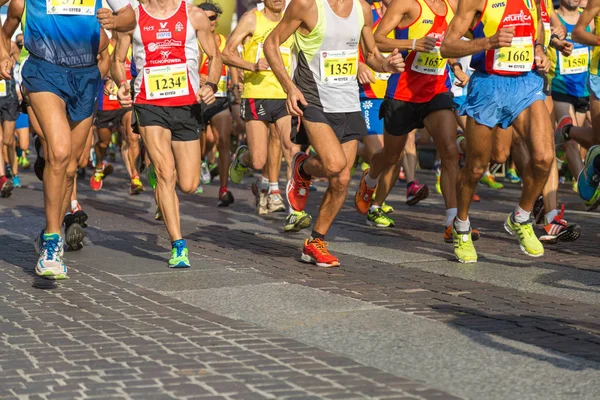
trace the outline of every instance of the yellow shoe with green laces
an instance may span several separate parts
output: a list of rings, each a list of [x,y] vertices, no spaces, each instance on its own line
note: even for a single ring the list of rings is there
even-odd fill
[[[456,257],[459,262],[464,263],[476,263],[478,258],[477,253],[474,246],[472,238],[472,231],[470,230],[467,232],[457,232],[453,226],[452,228],[452,232],[454,248],[454,252]]]
[[[544,249],[542,244],[535,233],[531,221],[520,223],[513,221],[512,213],[508,216],[504,226],[506,231],[512,236],[516,236],[519,242],[521,250],[527,255],[534,257],[540,257],[544,255]]]

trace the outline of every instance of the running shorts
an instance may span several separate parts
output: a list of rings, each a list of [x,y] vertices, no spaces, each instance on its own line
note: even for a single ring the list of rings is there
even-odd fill
[[[224,111],[229,111],[230,101],[228,97],[218,97],[213,104],[202,107],[202,118],[204,126],[208,126],[212,118],[216,115]]]
[[[18,119],[20,111],[19,110],[19,103],[17,99],[9,97],[4,98],[0,97],[0,122],[9,121],[15,121]]]
[[[530,72],[515,76],[504,76],[487,74],[477,71],[471,77],[466,102],[459,108],[459,115],[466,115],[474,119],[477,123],[492,128],[499,126],[506,130],[521,113],[536,101],[544,101],[546,97],[544,93],[544,80],[538,73]]]
[[[128,110],[120,108],[122,109],[110,110],[97,110],[95,121],[95,126],[98,128],[106,128],[117,129],[121,124],[123,117]]]
[[[305,107],[301,106],[303,113],[302,119],[297,129],[294,127],[298,125],[298,119],[293,117],[292,128],[292,142],[299,145],[305,145],[309,144],[309,137],[305,127],[302,121],[306,121],[326,124],[332,128],[338,139],[341,144],[355,140],[361,140],[363,136],[367,136],[367,128],[365,120],[361,112],[339,113],[325,113],[321,108],[310,105]]]
[[[589,82],[588,87],[590,92],[594,94],[597,99],[600,99],[600,76],[591,74],[589,76]]]
[[[380,108],[382,104],[383,100],[381,99],[361,99],[361,109],[367,128],[367,135],[382,135],[384,126],[383,125],[383,121],[379,118]]]
[[[419,129],[424,127],[424,119],[433,112],[444,109],[454,110],[454,104],[451,92],[445,92],[437,95],[428,102],[422,103],[407,102],[399,100],[388,98],[384,100],[380,110],[380,118],[383,118],[384,122],[385,131],[393,136],[400,136],[408,134],[415,129]]]
[[[576,112],[579,113],[585,114],[589,108],[589,97],[577,97],[570,95],[556,92],[552,92],[551,96],[554,101],[559,102],[571,104]]]
[[[273,123],[282,118],[289,115],[286,105],[286,100],[282,99],[257,99],[243,98],[241,101],[241,116],[244,121],[261,121],[269,123]]]
[[[16,121],[16,129],[20,129],[29,128],[29,118],[27,113],[20,113]]]
[[[88,67],[74,68],[59,66],[30,55],[22,70],[22,77],[23,85],[29,93],[44,92],[54,93],[66,103],[67,114],[71,121],[75,122],[83,120],[93,115],[101,81],[100,73],[96,65]]]
[[[464,103],[466,100],[466,95],[462,96],[454,96],[453,98],[454,108],[457,109],[461,107]]]
[[[202,127],[200,104],[172,107],[148,105],[149,104],[134,104],[134,113],[137,123],[140,127],[155,126],[159,126],[171,131],[173,141],[191,141],[200,139],[200,131]]]

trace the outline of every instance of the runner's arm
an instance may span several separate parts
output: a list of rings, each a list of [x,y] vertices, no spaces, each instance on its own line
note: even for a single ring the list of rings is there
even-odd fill
[[[110,67],[110,74],[114,82],[116,82],[120,87],[126,83],[126,74],[125,63],[127,56],[128,50],[130,46],[133,32],[128,33],[116,33],[116,45],[112,57],[112,61]]]
[[[14,62],[10,54],[10,42],[7,38],[4,30],[0,30],[0,78],[7,80],[11,80],[11,72]]]
[[[401,22],[405,15],[409,13],[410,9],[410,2],[404,1],[393,1],[382,18],[374,34],[375,42],[380,51],[390,52],[397,48],[401,51],[409,50],[413,49],[413,40],[400,40],[387,37],[387,35],[395,29]],[[415,49],[416,47],[416,40],[415,42]]]
[[[252,35],[256,28],[256,15],[252,12],[247,12],[242,17],[234,30],[227,39],[225,47],[223,51],[223,59],[225,63],[232,67],[254,72],[259,71],[257,63],[252,63],[243,59],[239,54],[237,48],[243,41],[247,37]]]
[[[100,8],[97,13],[97,19],[103,28],[113,30],[120,32],[127,32],[134,29],[136,24],[136,16],[132,6],[131,5],[128,0],[107,0],[110,9]]]
[[[97,61],[98,68],[102,77],[104,78],[108,76],[109,76],[109,72],[111,65],[111,57],[108,50],[108,46],[98,54],[98,63]]]
[[[4,23],[2,28],[7,37],[12,38],[12,37],[21,23],[21,19],[24,11],[24,0],[12,0],[8,8],[7,17]]]
[[[600,0],[589,0],[588,4],[580,16],[578,21],[572,33],[572,40],[578,43],[590,46],[600,46],[600,37],[592,33],[586,31],[586,29],[597,15],[600,14]]]
[[[472,23],[478,11],[481,12],[482,0],[461,0],[458,5],[456,13],[454,17],[450,23],[444,39],[441,44],[440,51],[443,58],[459,58],[478,53],[490,49],[489,38],[480,38],[468,41],[462,40]]]
[[[394,70],[394,66],[403,68],[404,66],[403,60],[401,55],[397,55],[387,57],[382,56],[376,44],[372,31],[372,13],[369,4],[362,0],[361,1],[364,17],[364,25],[361,32],[361,46],[366,64],[375,71],[380,72],[399,72]],[[392,49],[396,55],[399,52],[397,48]],[[393,3],[399,3],[399,1]]]
[[[204,53],[209,60],[209,69],[206,84],[214,85],[213,90],[216,94],[216,86],[218,83],[221,75],[223,64],[221,53],[219,51],[210,26],[210,21],[204,12],[200,9],[196,7],[189,7],[189,15],[190,21],[196,32],[197,39]]]

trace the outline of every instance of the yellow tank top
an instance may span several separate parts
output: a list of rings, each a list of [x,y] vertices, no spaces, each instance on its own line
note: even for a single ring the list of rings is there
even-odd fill
[[[228,68],[224,63],[223,65],[220,78],[217,85],[218,89],[214,96],[218,97],[226,97],[227,93]],[[209,71],[209,58],[204,52],[200,44],[199,43],[199,47],[202,52],[202,58],[199,71],[200,75],[208,75]],[[222,53],[225,47],[226,43],[226,38],[222,34],[218,34],[220,41],[218,47],[219,52]]]
[[[594,75],[600,75],[599,70],[600,72],[600,46],[594,46],[593,48],[589,72]],[[596,16],[594,19],[594,30],[596,35],[600,35],[600,16]]]
[[[244,71],[244,87],[242,98],[267,99],[286,99],[287,96],[276,76],[270,69],[266,71],[254,72]],[[277,26],[278,22],[271,21],[265,17],[263,13],[259,11],[255,11],[256,21],[256,28],[254,33],[250,39],[244,44],[243,59],[252,63],[256,63],[260,58],[264,58],[263,44],[269,34]],[[292,48],[294,44],[294,37],[293,35],[280,46],[280,50],[284,64],[290,76],[292,71]]]

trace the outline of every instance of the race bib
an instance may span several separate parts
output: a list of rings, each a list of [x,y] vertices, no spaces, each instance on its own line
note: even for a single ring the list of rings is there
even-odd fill
[[[148,99],[160,99],[184,96],[189,94],[187,65],[183,63],[164,66],[148,67],[144,67],[144,79],[147,96]]]
[[[4,97],[8,95],[7,94],[6,81],[2,80],[0,80],[0,97]]]
[[[391,77],[391,73],[387,73],[375,72],[375,78],[378,80],[383,81],[387,81]],[[392,53],[381,53],[382,56],[386,58]]]
[[[68,15],[95,15],[96,7],[96,0],[46,0],[47,4],[47,14]]]
[[[291,76],[291,49],[286,47],[281,46],[280,49],[280,53],[282,57],[284,65],[290,76]],[[263,45],[263,43],[259,43],[257,52],[256,61],[254,62],[258,62],[260,58],[266,58],[264,54]],[[271,70],[270,66],[267,70]]]
[[[531,71],[534,61],[533,42],[531,37],[514,37],[512,40],[511,47],[505,47],[495,50],[494,55],[494,59],[493,70],[498,71],[523,72]]]
[[[215,97],[227,97],[227,76],[221,76],[217,85],[217,92],[215,93]]]
[[[325,83],[357,81],[358,54],[358,49],[354,50],[322,51],[320,55],[321,60],[320,67],[321,82]]]
[[[577,74],[587,72],[589,67],[589,50],[587,47],[581,48],[573,49],[571,55],[567,57],[563,56],[563,54],[559,53],[560,70],[560,74],[563,75]]]
[[[545,35],[544,39],[545,47],[549,47],[551,35],[552,35],[551,31],[551,27],[550,22],[543,22],[544,34]]]
[[[436,47],[430,52],[418,52],[413,60],[411,67],[413,71],[429,75],[443,75],[446,68],[447,60],[441,57],[440,51],[440,47]]]

